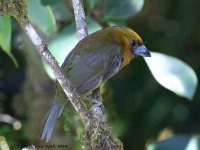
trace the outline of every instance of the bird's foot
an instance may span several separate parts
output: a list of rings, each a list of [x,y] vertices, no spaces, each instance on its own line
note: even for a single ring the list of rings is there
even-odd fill
[[[105,111],[105,106],[104,108],[103,104],[100,99],[90,98],[92,97],[86,97],[87,100],[95,104],[89,109],[92,110],[95,108],[100,107],[103,111],[104,113]]]
[[[86,97],[87,100],[93,103],[94,103],[93,107],[98,107],[102,105],[103,105],[101,101],[99,100],[101,99],[90,98],[92,97]]]
[[[105,120],[104,115],[106,109],[105,108],[102,103],[100,99],[90,98],[92,97],[86,97],[87,101],[88,99],[89,101],[94,103],[94,105],[89,109],[93,112],[93,116],[99,120],[100,121],[101,121]]]

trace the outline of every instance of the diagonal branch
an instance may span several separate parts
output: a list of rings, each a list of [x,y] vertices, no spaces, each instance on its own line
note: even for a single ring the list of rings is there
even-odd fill
[[[92,119],[92,115],[91,114],[85,107],[82,103],[79,94],[77,93],[75,88],[65,76],[62,72],[61,68],[59,67],[57,62],[48,49],[47,46],[38,35],[35,30],[32,26],[30,22],[27,22],[24,27],[23,25],[22,27],[40,54],[46,62],[51,68],[54,74],[64,91],[68,97],[73,106],[80,117],[85,126],[87,126],[91,119]]]
[[[29,21],[27,17],[26,10],[26,6],[24,0],[4,0],[8,3],[2,3],[6,5],[11,3],[10,7],[0,7],[0,15],[10,14],[16,18],[27,35],[36,48],[39,53],[51,68],[55,76],[66,94],[80,118],[83,123],[86,130],[83,142],[85,149],[100,149],[111,150],[109,149],[116,150],[120,150],[124,148],[121,142],[114,133],[107,123],[99,121],[88,111],[82,103],[81,99],[77,92],[75,88],[65,76],[59,66],[57,62],[48,49],[47,46],[39,36]],[[73,0],[73,4],[74,8],[78,39],[80,40],[88,35],[87,28],[85,21],[85,14],[83,9],[82,0]],[[12,13],[17,12],[23,10],[22,13]],[[24,7],[18,10],[22,6]]]

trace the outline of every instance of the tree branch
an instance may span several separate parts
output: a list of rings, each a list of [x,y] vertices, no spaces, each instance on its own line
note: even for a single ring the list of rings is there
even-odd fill
[[[76,24],[76,31],[77,37],[79,41],[84,38],[88,35],[88,31],[85,19],[85,14],[83,6],[82,0],[72,0],[74,12]]]
[[[90,149],[96,149],[100,150],[102,149],[109,150],[113,149],[111,150],[123,149],[123,146],[121,142],[113,132],[111,127],[109,127],[107,123],[103,122],[102,123],[103,113],[101,107],[98,107],[94,109],[93,108],[92,113],[94,118],[89,125],[90,126],[86,126],[86,131],[82,142],[83,142],[85,149],[89,150]],[[76,31],[77,37],[79,41],[84,38],[88,35],[88,32],[85,19],[85,12],[84,12],[82,0],[72,0],[75,18],[76,24]],[[96,89],[98,90],[92,91],[94,92],[92,96],[95,97],[100,94],[100,89]]]
[[[19,23],[38,51],[43,58],[50,67],[53,72],[53,73],[71,102],[76,111],[80,117],[84,125],[85,126],[89,126],[88,125],[93,118],[91,114],[85,107],[82,103],[81,99],[75,88],[65,76],[62,72],[62,71],[57,62],[48,49],[47,46],[39,36],[29,21],[27,15],[26,7],[25,2],[24,0],[12,0],[14,1],[7,0],[3,0],[5,1],[1,1],[0,11],[0,15],[3,15],[8,14],[16,18]]]
[[[79,94],[77,93],[75,88],[65,76],[62,72],[61,68],[59,67],[57,62],[48,49],[47,46],[38,35],[35,30],[32,26],[30,22],[29,22],[27,23],[26,23],[25,27],[22,27],[40,54],[46,62],[51,68],[53,72],[53,73],[60,84],[64,91],[68,97],[73,106],[80,117],[85,126],[89,126],[87,125],[89,124],[91,119],[93,118],[91,114],[85,107],[82,103]]]
[[[113,132],[111,127],[110,129],[107,123],[100,121],[89,112],[82,103],[81,99],[75,88],[65,76],[63,73],[54,57],[51,54],[48,49],[46,44],[43,41],[38,35],[27,18],[26,9],[24,0],[6,0],[6,3],[2,3],[5,5],[11,3],[8,10],[6,6],[1,8],[0,9],[0,14],[10,14],[16,18],[25,32],[40,54],[46,62],[51,68],[55,76],[72,104],[84,125],[86,129],[85,135],[83,141],[86,150],[92,149],[96,149],[101,150],[101,149],[108,150],[112,149],[113,150],[123,149],[123,146],[121,142]],[[73,0],[73,4],[75,15],[77,34],[78,39],[80,40],[87,36],[88,34],[87,28],[85,20],[85,14],[83,9],[82,0]],[[19,8],[24,5],[22,14]],[[12,13],[16,11],[18,13]]]
[[[83,6],[83,4],[82,0],[72,0],[74,12],[76,25],[76,34],[79,41],[86,37],[87,35],[88,37],[88,31],[85,19],[85,14]],[[93,117],[97,119],[98,121],[102,121],[103,119],[103,111],[100,106],[98,107],[96,107],[92,109],[92,113]],[[95,96],[92,98],[97,99],[94,97],[100,93],[97,89],[97,94],[96,92],[91,95],[91,98],[94,94]]]

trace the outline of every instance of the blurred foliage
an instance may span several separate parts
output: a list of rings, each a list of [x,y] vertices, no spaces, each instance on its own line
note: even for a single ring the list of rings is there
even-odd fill
[[[141,150],[147,147],[153,149],[167,149],[169,145],[184,145],[185,149],[190,139],[194,141],[189,135],[199,135],[200,129],[200,102],[199,98],[200,94],[200,87],[196,88],[197,82],[193,84],[193,89],[187,87],[191,82],[185,86],[187,91],[185,93],[187,98],[189,90],[197,90],[191,102],[185,98],[177,96],[178,92],[172,90],[175,94],[159,85],[151,74],[148,68],[144,60],[140,58],[136,58],[125,68],[118,74],[108,81],[102,88],[102,92],[104,99],[104,104],[107,110],[107,117],[108,121],[122,140],[125,149],[134,149]],[[108,25],[123,25],[134,29],[142,38],[146,46],[149,50],[173,56],[180,59],[192,68],[193,68],[199,79],[200,73],[200,58],[200,34],[199,25],[200,1],[196,0],[185,0],[181,1],[167,0],[127,0],[123,1],[117,0],[86,0],[84,4],[90,33],[99,29],[100,25],[104,27]],[[22,122],[22,127],[19,131],[15,131],[10,124],[0,123],[0,135],[4,136],[9,146],[12,144],[34,145],[38,146],[46,144],[40,140],[39,133],[42,126],[41,121],[53,100],[53,87],[50,80],[42,69],[42,62],[39,56],[33,52],[34,50],[33,46],[25,41],[18,25],[15,21],[11,19],[12,29],[12,37],[8,36],[11,33],[10,26],[4,26],[6,33],[0,32],[0,43],[1,47],[0,54],[0,113],[10,114]],[[35,28],[48,44],[53,53],[60,63],[76,43],[72,4],[70,0],[48,0],[34,1],[28,0],[29,17],[34,24]],[[64,115],[58,121],[51,140],[49,144],[55,143],[67,145],[69,149],[81,149],[80,136],[83,130],[77,117],[69,102],[66,106]],[[176,62],[169,59],[171,64],[171,69],[163,61],[159,61],[153,65],[160,65],[170,70],[180,71],[174,74],[179,78],[188,73],[186,65],[180,69]],[[4,45],[8,43],[1,40],[9,41],[11,39],[10,49],[6,53],[13,53],[19,65],[18,69],[15,68],[9,57],[5,54],[5,50]],[[176,138],[178,134],[186,135],[188,141],[183,138]],[[170,132],[165,132],[166,128],[170,128]],[[0,29],[2,26],[2,21],[0,21]],[[185,79],[183,79],[183,83],[187,83]],[[166,78],[170,75],[165,74]],[[170,141],[174,144],[165,141]]]
[[[178,135],[174,136],[165,140],[158,142],[154,144],[149,145],[147,148],[147,150],[199,150],[200,148],[200,140],[196,137],[194,137],[187,135],[188,136],[184,135]]]
[[[108,21],[111,20],[119,19],[123,19],[123,20],[135,15],[139,12],[140,12],[143,6],[144,2],[144,0],[125,0],[121,1],[117,0],[107,0],[106,2],[105,0],[104,15],[104,19]]]
[[[192,68],[185,63],[178,59],[174,57],[167,55],[155,52],[151,52],[151,58],[144,58],[151,72],[154,77],[158,82],[159,83],[168,89],[180,96],[182,96],[190,100],[192,100],[193,97],[196,91],[197,83],[198,85],[198,80],[196,75]]]
[[[32,0],[27,0],[28,14],[28,16],[31,22],[35,25],[47,36],[48,36],[53,33],[56,29],[55,19],[51,8],[48,6],[43,6],[39,0],[34,1]]]
[[[0,16],[0,45],[5,52],[12,60],[17,67],[18,65],[18,64],[14,56],[12,55],[11,50],[11,19],[10,19],[11,17],[7,15],[3,16]]]

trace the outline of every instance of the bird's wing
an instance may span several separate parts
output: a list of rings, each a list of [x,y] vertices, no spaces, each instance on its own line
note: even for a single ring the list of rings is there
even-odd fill
[[[82,93],[90,89],[93,89],[100,82],[102,82],[108,79],[112,74],[117,72],[121,66],[122,58],[120,47],[116,45],[110,45],[108,46],[104,46],[95,51],[95,50],[86,49],[84,48],[77,52],[73,50],[68,55],[63,63],[61,67],[63,69],[64,73],[73,84],[77,87],[77,92]],[[46,117],[41,136],[41,139],[46,139],[46,143],[50,140],[51,134],[52,134],[56,119],[59,117],[66,102],[65,98],[65,94],[61,88],[60,85],[57,85],[56,96],[53,104]]]
[[[77,89],[77,90],[80,94],[92,89],[100,83],[106,80],[119,70],[122,60],[122,53],[120,49],[121,48],[119,45],[115,44],[110,44],[100,47],[98,47],[98,50],[94,50],[85,48],[86,49],[81,50],[77,53],[72,54],[72,58],[71,56],[66,63],[66,69],[64,69],[64,73],[66,74],[68,78],[74,85]]]

